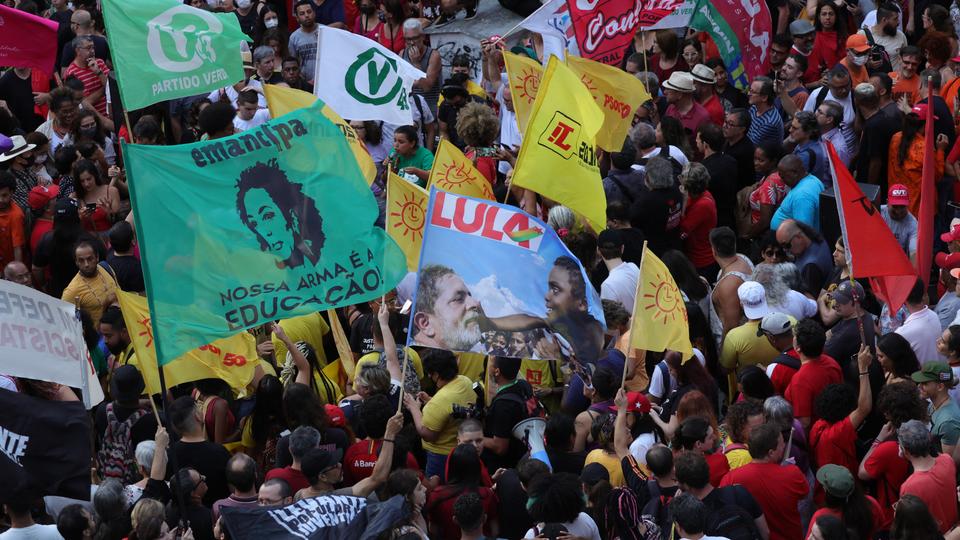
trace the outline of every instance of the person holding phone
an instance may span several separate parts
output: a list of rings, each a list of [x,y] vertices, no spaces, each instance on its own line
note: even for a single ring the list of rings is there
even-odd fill
[[[66,68],[65,76],[74,75],[84,84],[83,96],[84,102],[91,103],[100,115],[107,115],[106,88],[109,69],[104,61],[96,57],[94,50],[94,41],[88,36],[78,36],[71,41],[71,45],[75,53],[74,61]]]
[[[99,234],[104,241],[112,224],[112,217],[119,209],[119,192],[116,187],[106,184],[97,166],[93,161],[85,159],[79,159],[73,167],[73,177],[76,182],[75,191],[71,195],[79,204],[79,212],[82,226],[85,230]]]

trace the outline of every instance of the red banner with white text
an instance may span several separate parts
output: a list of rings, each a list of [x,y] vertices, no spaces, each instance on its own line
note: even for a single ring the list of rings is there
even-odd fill
[[[625,51],[639,28],[652,25],[671,13],[682,4],[682,0],[566,0],[581,57],[610,65],[621,65]]]

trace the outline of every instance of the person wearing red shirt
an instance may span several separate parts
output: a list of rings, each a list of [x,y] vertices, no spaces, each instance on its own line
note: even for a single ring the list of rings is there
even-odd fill
[[[483,426],[478,419],[469,418],[462,421],[458,428],[457,439],[457,445],[469,444],[476,448],[478,455],[482,455],[483,447]],[[480,468],[480,485],[487,487],[493,487],[493,482],[486,466],[481,459]],[[444,477],[448,478],[450,474],[450,463],[451,457],[456,447],[453,448],[448,455],[445,465],[445,473]]]
[[[387,396],[380,394],[374,394],[365,399],[359,413],[359,423],[368,438],[356,442],[347,448],[344,455],[343,466],[344,485],[351,486],[363,479],[368,478],[372,474],[379,457],[387,424],[395,408],[390,406],[390,400]],[[414,456],[408,452],[406,460],[406,467],[415,470],[420,469]]]
[[[784,396],[794,408],[794,415],[807,430],[817,419],[813,408],[814,399],[826,386],[843,382],[842,372],[837,362],[828,356],[822,354],[826,338],[824,330],[816,321],[806,319],[797,323],[794,332],[794,348],[800,353],[801,365],[797,372],[792,378]]]
[[[96,58],[94,51],[94,43],[89,36],[78,36],[71,43],[75,51],[74,61],[67,67],[64,78],[74,75],[84,84],[83,96],[85,100],[91,103],[100,115],[106,116],[106,89],[109,70],[104,60]]]
[[[900,497],[909,494],[920,498],[926,505],[937,522],[941,534],[945,533],[958,522],[956,468],[951,455],[943,453],[934,458],[930,455],[931,433],[926,424],[918,420],[910,420],[898,428],[898,441],[901,454],[909,461],[914,471],[900,487]]]
[[[56,202],[59,195],[59,187],[54,184],[47,186],[36,186],[32,188],[28,195],[28,204],[33,212],[35,217],[29,243],[30,249],[30,253],[35,253],[40,240],[46,232],[52,230],[53,226],[53,218]]]
[[[294,493],[311,485],[301,470],[301,460],[308,451],[318,447],[321,438],[319,431],[310,426],[299,426],[289,437],[289,450],[292,457],[292,464],[286,467],[272,469],[266,473],[265,480],[280,478],[286,481]]]
[[[707,190],[710,180],[710,174],[702,163],[689,163],[681,176],[681,190],[684,195],[683,215],[680,222],[681,238],[684,244],[684,252],[703,277],[714,277],[720,269],[713,256],[713,252],[709,239],[710,232],[717,226],[717,212],[716,203],[711,193]]]
[[[801,365],[800,356],[793,347],[793,324],[788,315],[780,312],[772,312],[762,318],[757,334],[765,336],[770,344],[777,350],[782,351],[780,355],[768,364],[766,371],[777,395],[784,395],[794,375]]]
[[[662,85],[668,106],[664,114],[675,118],[680,121],[684,128],[691,133],[695,133],[700,125],[711,120],[710,113],[694,99],[694,78],[690,73],[683,71],[675,71]]]
[[[725,455],[717,450],[717,434],[709,420],[701,416],[693,416],[682,420],[675,434],[674,445],[684,452],[691,452],[702,455],[709,469],[709,484],[717,488],[721,483],[723,478],[731,469]]]
[[[849,469],[851,476],[857,473],[859,466],[856,451],[857,430],[871,411],[873,399],[868,369],[873,359],[868,348],[862,346],[857,358],[859,374],[859,394],[856,398],[851,387],[843,383],[827,385],[816,399],[816,411],[820,418],[812,425],[809,435],[810,445],[813,450],[814,462],[820,467],[829,464],[839,465]]]
[[[467,492],[477,493],[480,497],[488,520],[484,531],[487,536],[497,537],[497,511],[499,503],[496,493],[490,488],[480,485],[480,458],[473,445],[462,444],[454,448],[450,458],[449,474],[447,483],[429,492],[423,513],[428,519],[430,526],[430,538],[440,540],[458,540],[462,534],[460,528],[453,520],[453,506],[460,495]]]
[[[840,519],[848,530],[851,529],[859,533],[859,537],[865,539],[874,538],[877,531],[881,529],[880,524],[882,517],[882,511],[877,501],[872,497],[865,495],[857,485],[852,474],[846,468],[839,465],[828,464],[823,466],[817,471],[816,478],[826,493],[825,505],[816,511],[810,519],[807,535],[809,538],[814,523],[822,516],[831,515]]]
[[[708,479],[708,468],[707,463],[703,456],[695,452],[683,451],[675,459],[675,472],[678,483],[682,492],[691,494],[704,503],[708,512],[714,512],[727,505],[734,505],[741,508],[752,516],[758,532],[764,537],[769,537],[769,528],[761,508],[750,493],[743,486],[729,486],[717,489]]]
[[[900,455],[896,437],[897,428],[904,423],[913,419],[925,420],[927,412],[927,402],[919,397],[916,386],[911,382],[900,382],[886,385],[880,392],[877,402],[878,409],[887,421],[865,455],[859,467],[858,476],[862,481],[875,481],[874,493],[883,511],[880,528],[887,529],[894,519],[893,505],[899,498],[900,487],[909,475],[909,462]]]
[[[820,2],[816,11],[815,19],[816,23],[815,27],[816,31],[812,51],[808,59],[809,66],[807,71],[816,73],[816,81],[818,82],[823,72],[833,67],[846,57],[846,50],[844,46],[846,39],[845,30],[842,34],[838,32],[838,20],[835,5],[829,2]]]
[[[804,475],[795,464],[782,465],[785,449],[785,442],[780,431],[780,426],[772,423],[766,423],[754,428],[749,437],[749,450],[752,458],[751,462],[729,472],[721,483],[721,488],[728,486],[743,485],[760,506],[767,521],[770,531],[769,540],[801,540],[802,532],[798,503],[806,497],[810,488]]]
[[[697,64],[692,69],[691,74],[693,78],[696,99],[709,113],[711,121],[719,127],[724,123],[725,111],[715,90],[716,78],[713,69],[703,64]]]

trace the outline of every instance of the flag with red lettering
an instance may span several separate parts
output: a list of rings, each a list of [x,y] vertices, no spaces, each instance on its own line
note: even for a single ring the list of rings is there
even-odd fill
[[[623,62],[623,56],[637,30],[641,27],[651,26],[683,4],[680,0],[567,0],[567,8],[569,12],[578,48],[582,57],[609,65],[620,66]]]
[[[49,75],[54,72],[57,52],[57,36],[58,26],[56,22],[0,4],[0,65],[21,68],[35,68]]]
[[[926,107],[924,156],[921,183],[921,194],[919,215],[917,216],[918,226],[916,261],[916,269],[919,276],[926,285],[929,281],[933,254],[934,216],[936,209],[936,192],[935,177],[936,173],[934,121],[934,106]]]
[[[575,356],[581,362],[594,360],[602,353],[605,322],[599,296],[590,283],[586,270],[547,224],[513,206],[441,191],[434,188],[431,192],[419,263],[418,280],[412,306],[408,345],[531,359],[557,359]]]
[[[870,278],[874,292],[888,303],[891,313],[897,313],[916,281],[914,269],[902,248],[885,222],[878,208],[864,194],[838,156],[832,144],[826,143],[834,181],[836,201],[849,270],[854,278]]]

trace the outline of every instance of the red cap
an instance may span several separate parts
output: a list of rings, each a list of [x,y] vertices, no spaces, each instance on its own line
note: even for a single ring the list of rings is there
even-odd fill
[[[929,106],[925,103],[920,103],[922,104],[917,104],[912,107],[911,112],[918,115],[921,119],[926,120]],[[934,121],[939,119],[934,113],[933,117]]]
[[[960,225],[954,225],[951,230],[945,233],[941,234],[940,238],[944,243],[949,243],[955,240],[960,240]]]
[[[627,392],[626,396],[627,400],[627,412],[637,412],[643,414],[649,413],[651,410],[651,404],[646,396],[640,392]],[[612,406],[610,409],[617,410],[617,406]]]
[[[35,210],[40,210],[46,208],[50,201],[57,198],[59,194],[59,187],[52,184],[48,186],[36,186],[32,188],[28,195],[28,205]]]
[[[346,421],[345,414],[341,408],[335,405],[325,403],[324,408],[332,426],[341,428],[346,426]]]
[[[908,188],[902,184],[895,184],[890,187],[888,193],[888,204],[895,206],[909,206],[909,195]]]
[[[861,34],[853,34],[846,39],[846,49],[852,49],[859,53],[870,51],[870,45],[865,35]]]
[[[957,268],[960,268],[960,253],[950,253],[940,252],[935,255],[935,262],[937,266],[943,269],[950,270]]]

